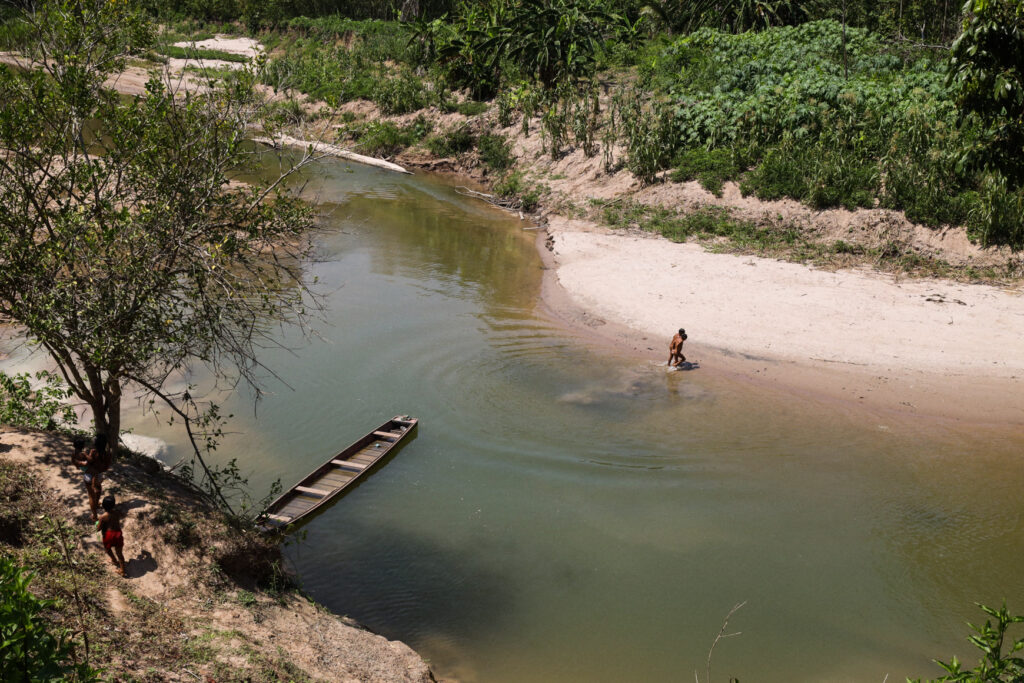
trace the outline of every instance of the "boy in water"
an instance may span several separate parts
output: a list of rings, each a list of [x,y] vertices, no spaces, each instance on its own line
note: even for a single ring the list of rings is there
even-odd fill
[[[116,503],[113,495],[109,495],[102,500],[102,507],[104,511],[99,517],[96,523],[98,529],[101,534],[104,547],[111,561],[120,576],[126,576],[126,569],[123,554],[123,534],[121,525],[122,515],[116,508]]]
[[[683,344],[687,338],[685,330],[681,327],[672,339],[670,343],[670,356],[668,362],[669,366],[677,367],[682,363],[686,361],[685,357],[682,352]]]

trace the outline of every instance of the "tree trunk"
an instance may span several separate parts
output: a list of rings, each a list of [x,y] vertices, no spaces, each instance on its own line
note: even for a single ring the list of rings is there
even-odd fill
[[[419,17],[420,13],[419,0],[404,0],[401,8],[399,17],[400,21],[405,22],[411,21]]]

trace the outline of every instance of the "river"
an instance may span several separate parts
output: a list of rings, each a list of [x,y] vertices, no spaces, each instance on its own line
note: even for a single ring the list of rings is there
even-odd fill
[[[327,295],[327,318],[318,338],[304,341],[290,329],[280,332],[296,351],[268,351],[263,359],[280,377],[254,411],[251,392],[243,389],[227,399],[231,431],[216,458],[238,457],[257,492],[279,478],[287,485],[363,433],[397,413],[420,417],[419,433],[388,464],[318,518],[285,550],[306,591],[323,604],[419,651],[439,675],[471,681],[676,681],[704,675],[707,652],[731,607],[744,601],[714,651],[712,678],[761,681],[892,680],[942,673],[930,660],[958,655],[974,662],[964,622],[982,618],[973,602],[1002,603],[1024,613],[1024,497],[1024,468],[1019,466],[1024,438],[1006,431],[875,415],[854,407],[778,394],[730,379],[712,367],[681,373],[591,343],[538,313],[542,266],[532,233],[516,218],[456,193],[451,181],[423,175],[403,176],[327,160],[308,179],[325,228],[318,241],[323,260],[308,267]],[[134,411],[127,421],[139,432],[167,438],[174,456],[184,452],[180,434]]]

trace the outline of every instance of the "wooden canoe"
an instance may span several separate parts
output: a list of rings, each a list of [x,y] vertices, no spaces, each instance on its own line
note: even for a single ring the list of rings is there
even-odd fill
[[[341,452],[331,458],[285,492],[268,506],[258,519],[258,525],[265,531],[278,530],[300,521],[322,508],[363,477],[412,432],[418,423],[418,419],[405,416],[397,416],[370,432]]]

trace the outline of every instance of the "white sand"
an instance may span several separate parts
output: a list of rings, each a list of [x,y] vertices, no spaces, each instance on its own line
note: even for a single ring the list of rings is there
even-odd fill
[[[262,45],[257,41],[247,37],[232,37],[224,35],[218,35],[212,38],[197,42],[183,41],[174,44],[175,46],[184,48],[193,47],[200,49],[215,50],[242,55],[252,58],[262,51]]]
[[[807,363],[826,361],[898,370],[1007,379],[1024,376],[1024,299],[1018,293],[992,287],[937,280],[901,280],[865,270],[831,272],[764,258],[708,253],[698,245],[673,243],[662,238],[609,233],[579,222],[555,219],[550,226],[557,281],[584,311],[649,335],[666,347],[676,328],[685,327],[692,343],[737,353]]]

